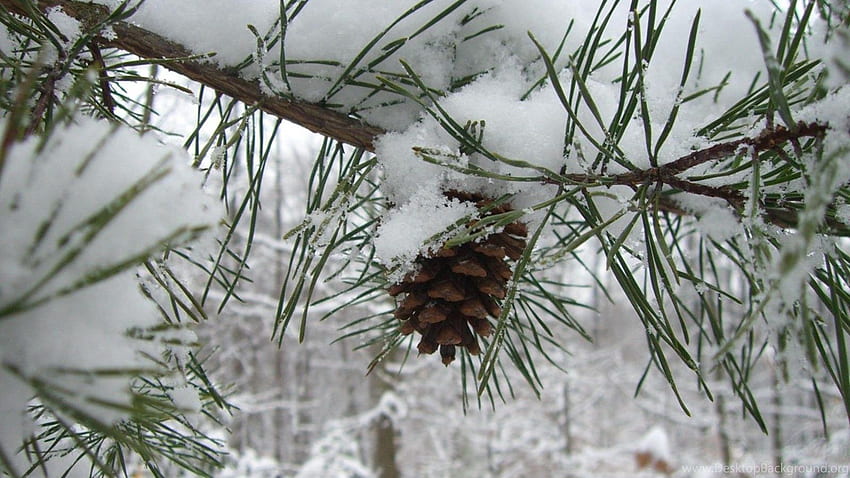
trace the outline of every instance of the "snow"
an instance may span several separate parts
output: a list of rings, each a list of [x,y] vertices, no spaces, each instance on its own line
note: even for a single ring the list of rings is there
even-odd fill
[[[740,232],[740,228],[738,218],[730,208],[723,206],[708,211],[698,219],[697,226],[701,232],[713,240],[718,242],[722,242],[731,239]]]
[[[195,228],[217,222],[220,209],[210,198],[197,192],[200,182],[181,159],[187,156],[183,150],[159,145],[153,137],[138,138],[134,132],[121,128],[110,134],[110,126],[86,119],[56,135],[39,152],[37,139],[33,138],[15,149],[15,154],[3,171],[0,196],[0,219],[6,224],[14,224],[0,248],[4,257],[3,278],[4,288],[0,297],[0,306],[9,305],[32,289],[38,289],[25,302],[33,303],[74,288],[89,277],[158,249],[162,243],[189,237]],[[169,214],[175,207],[196,212],[191,216]],[[62,261],[71,252],[80,254],[67,263]],[[102,221],[110,218],[109,227],[103,227]]]
[[[81,34],[81,29],[78,21],[65,13],[60,7],[55,7],[50,9],[45,13],[49,21],[58,28],[59,32],[64,36],[67,41],[66,44],[71,44],[79,38]]]
[[[557,171],[563,164],[563,132],[566,125],[566,117],[554,94],[549,90],[541,90],[524,101],[519,100],[525,89],[519,72],[513,69],[503,74],[484,75],[469,86],[448,97],[442,105],[452,117],[462,124],[468,121],[486,121],[484,146],[509,158],[524,159],[537,165]],[[510,172],[506,168],[503,173]]]
[[[253,25],[261,35],[268,31],[279,14],[279,2],[275,0],[241,1],[225,0],[181,0],[177,2],[166,0],[146,0],[142,2],[130,1],[131,5],[141,4],[131,18],[132,22],[186,46],[199,55],[215,53],[213,61],[222,66],[235,66],[251,56],[256,50],[257,42],[247,25]],[[106,5],[113,9],[125,2],[121,0],[98,0],[94,2]]]
[[[419,158],[411,148],[411,144],[423,146],[434,146],[451,142],[449,135],[433,124],[426,125],[419,122],[418,127],[414,126],[401,133],[391,132],[380,137],[375,142],[376,155],[379,159],[384,174],[385,182],[382,188],[390,201],[396,204],[402,204],[409,201],[417,190],[436,189],[450,177],[460,179],[459,175],[453,175],[451,171],[437,165],[426,162]],[[453,148],[445,147],[446,153],[454,153]],[[464,162],[458,161],[458,166],[465,166]]]
[[[358,430],[367,429],[383,419],[399,422],[405,419],[408,412],[407,401],[392,392],[386,392],[381,395],[376,406],[357,415],[327,422],[322,438],[317,439],[312,445],[309,458],[300,468],[294,478],[315,478],[334,477],[371,478],[378,476],[367,466],[361,462],[362,453],[360,440],[356,439],[355,435]]]
[[[0,326],[0,347],[4,367],[14,367],[16,373],[27,379],[45,379],[54,385],[65,387],[77,401],[76,405],[93,413],[98,407],[90,408],[87,402],[91,398],[118,403],[126,395],[127,383],[103,378],[97,379],[92,375],[63,374],[62,371],[84,371],[88,372],[142,368],[150,368],[151,364],[140,361],[136,354],[138,350],[148,348],[126,335],[128,327],[149,327],[155,325],[157,315],[153,304],[145,300],[136,290],[133,272],[128,272],[85,288],[74,294],[54,299],[39,307],[5,318]],[[19,385],[13,375],[3,369],[1,374],[4,391]],[[97,415],[107,423],[121,416],[102,412]],[[127,311],[116,321],[116,307],[119,303]],[[22,404],[18,404],[18,411],[24,410]]]
[[[294,478],[350,477],[355,478],[372,478],[376,476],[371,470],[360,462],[358,441],[344,431],[339,429],[333,430],[315,442],[311,450],[311,457],[300,469]]]
[[[825,147],[825,156],[832,154],[841,154],[845,152],[848,139],[850,139],[850,117],[846,114],[850,106],[850,87],[844,86],[830,93],[823,99],[807,106],[795,114],[795,120],[807,123],[828,124],[831,134],[826,136]],[[842,183],[850,179],[850,167],[843,161],[838,171],[839,176],[835,178],[835,182]]]
[[[662,460],[669,463],[672,459],[672,454],[667,434],[663,428],[657,425],[652,427],[636,445],[635,452],[641,452],[650,454],[655,460]]]
[[[369,90],[355,86],[333,88],[346,65],[358,67],[375,62],[373,68],[383,73],[402,72],[398,60],[406,60],[429,87],[445,91],[453,80],[495,69],[521,73],[523,77],[514,83],[517,90],[525,90],[544,73],[537,50],[526,34],[530,31],[551,52],[559,45],[571,22],[575,22],[565,42],[565,52],[575,51],[584,40],[600,3],[588,0],[567,3],[551,0],[516,3],[491,0],[472,1],[453,10],[450,0],[438,0],[412,8],[411,3],[380,0],[312,0],[289,10],[289,23],[286,30],[285,58],[299,63],[287,66],[293,95],[311,101],[325,100],[346,109],[359,110],[370,123],[392,130],[401,130],[415,121],[421,108],[409,100],[391,107],[383,103],[400,98],[382,92],[366,100]],[[278,31],[274,23],[282,5],[276,0],[241,1],[236,9],[233,0],[185,0],[176,4],[165,0],[144,1],[131,21],[176,41],[198,54],[217,53],[213,60],[221,66],[236,66],[257,52],[257,40],[247,26],[252,25],[260,35]],[[729,8],[729,3],[717,0],[679,2],[669,20],[665,37],[686,38],[696,10],[703,9],[699,47],[704,56],[701,76],[693,86],[714,86],[730,70],[736,75],[722,94],[736,100],[745,90],[762,61],[752,26],[742,13],[745,7],[764,18],[772,12],[772,3],[766,0],[740,2],[740,8]],[[661,41],[659,57],[666,60],[648,65],[648,96],[661,112],[676,99],[668,93],[677,86],[684,47],[680,41]],[[627,19],[627,2],[622,2],[612,16],[609,31],[621,30]],[[603,70],[601,78],[607,84],[620,73],[616,65]],[[376,71],[357,73],[359,81],[376,84]],[[280,58],[279,45],[273,45],[263,56],[269,62]],[[710,55],[728,50],[733,44],[752,45],[750,49],[737,48],[734,55]],[[691,111],[704,120],[715,111],[697,107]],[[447,17],[424,31],[419,30],[437,16],[447,12]],[[261,70],[252,66],[242,73],[257,79]],[[360,52],[374,40],[378,46],[359,59]],[[113,8],[122,3],[118,0],[96,0]],[[486,34],[475,35],[493,25],[501,28]],[[403,42],[402,46],[383,59],[379,57]],[[669,2],[660,2],[659,10],[665,9]]]
[[[199,396],[198,391],[187,385],[188,386],[173,387],[168,393],[174,404],[179,410],[190,413],[199,413],[203,407]]]
[[[428,162],[414,152],[413,147],[441,151],[459,166],[477,166],[495,175],[532,176],[539,174],[534,168],[513,166],[477,154],[463,155],[457,142],[420,103],[388,91],[375,91],[372,87],[406,72],[399,62],[403,59],[428,87],[443,94],[438,104],[461,125],[474,122],[483,129],[483,146],[498,155],[552,171],[583,172],[597,154],[596,144],[605,143],[606,129],[619,108],[621,59],[582,78],[591,94],[576,111],[587,133],[577,132],[572,145],[564,142],[568,116],[550,84],[533,89],[547,71],[527,33],[531,32],[551,56],[563,39],[565,52],[556,60],[560,81],[568,88],[573,75],[568,67],[569,57],[582,46],[600,7],[603,18],[613,8],[604,37],[621,33],[629,21],[628,2],[602,7],[594,0],[511,2],[483,0],[456,5],[448,0],[439,0],[413,6],[412,2],[319,0],[289,5],[284,45],[268,40],[281,32],[276,23],[282,4],[276,0],[257,0],[234,7],[233,0],[186,0],[177,4],[163,0],[148,0],[131,21],[180,43],[197,53],[217,52],[212,61],[232,68],[259,52],[261,64],[254,63],[240,72],[253,80],[265,72],[267,94],[277,92],[355,112],[368,122],[390,131],[376,141],[376,153],[386,177],[382,187],[391,201],[412,217],[402,222],[394,211],[381,227],[383,259],[414,255],[421,247],[421,237],[389,245],[389,238],[401,238],[411,221],[442,210],[420,201],[411,202],[421,189],[433,197],[435,190],[457,187],[492,197],[511,192],[516,209],[528,208],[551,197],[557,188],[530,182],[497,181],[460,175]],[[764,65],[754,26],[744,14],[746,8],[768,25],[775,8],[770,0],[739,1],[702,0],[676,3],[666,24],[654,58],[644,63],[644,95],[653,133],[652,148],[674,105],[679,106],[678,119],[657,155],[661,164],[678,158],[706,143],[692,133],[740,98]],[[618,143],[627,160],[640,168],[650,166],[643,125],[640,120],[631,122]],[[702,11],[694,62],[684,89],[679,88],[689,32],[697,11]],[[718,85],[728,72],[734,72],[722,89],[682,105],[681,97]],[[453,83],[465,78],[471,81],[463,88],[448,91]],[[248,24],[267,37],[259,45]],[[720,238],[729,236],[728,226],[713,230]],[[659,18],[668,8],[669,2],[657,2]],[[446,17],[422,31],[422,27],[442,15]],[[278,62],[283,56],[288,61],[285,74]],[[624,171],[623,167],[612,163],[609,172]],[[591,100],[599,115],[599,122],[589,106]],[[118,0],[97,0],[114,7]],[[645,34],[647,15],[640,17]],[[533,223],[539,216],[524,219]]]
[[[742,231],[742,225],[737,216],[724,200],[717,198],[707,198],[693,194],[684,193],[676,195],[676,202],[687,212],[697,217],[696,227],[703,234],[715,241],[722,242],[732,238]]]
[[[280,471],[281,465],[271,458],[260,456],[253,450],[248,449],[241,453],[232,453],[225,467],[216,474],[217,478],[276,478],[280,476]]]
[[[9,149],[0,181],[0,225],[4,238],[0,245],[0,332],[0,448],[14,450],[31,427],[24,411],[36,392],[29,383],[42,383],[48,390],[61,389],[63,403],[109,424],[126,416],[132,374],[112,372],[152,370],[158,366],[145,357],[159,357],[165,349],[163,343],[137,340],[128,331],[152,327],[162,320],[156,305],[141,294],[133,265],[166,244],[187,241],[204,228],[215,226],[222,214],[219,204],[199,188],[201,177],[188,166],[189,159],[185,151],[160,145],[152,136],[140,137],[131,130],[84,118],[77,123],[58,128],[43,145],[34,137]],[[184,393],[179,395],[181,404],[191,405]],[[173,214],[178,206],[182,214]]]
[[[0,51],[10,55],[18,46],[14,39],[11,36],[5,25],[1,25],[0,28]]]
[[[433,241],[434,236],[441,237],[449,227],[462,219],[473,219],[477,211],[474,205],[446,197],[438,191],[420,190],[418,194],[405,204],[390,213],[378,229],[374,242],[377,256],[386,263],[392,265],[401,265],[403,269],[412,264],[418,253],[434,248],[439,249],[441,241]]]
[[[850,225],[850,204],[840,204],[836,209],[836,219],[846,225]]]
[[[80,22],[67,14],[59,7],[47,9],[46,13],[47,19],[57,28],[59,35],[57,41],[61,48],[66,51],[70,50],[82,35]],[[47,43],[39,54],[40,56],[39,60],[47,64],[59,61],[62,56],[53,43]],[[73,75],[65,75],[58,78],[55,86],[58,92],[68,92],[73,85]],[[81,57],[88,55],[88,51],[81,53]]]

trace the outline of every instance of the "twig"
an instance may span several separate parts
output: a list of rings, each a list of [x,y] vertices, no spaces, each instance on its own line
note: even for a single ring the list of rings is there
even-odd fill
[[[653,168],[626,173],[614,177],[615,183],[620,184],[640,183],[652,178],[668,178],[699,165],[728,157],[735,154],[744,148],[751,148],[756,152],[779,149],[786,143],[806,137],[823,137],[829,125],[817,123],[806,124],[801,122],[797,124],[797,128],[790,130],[781,126],[767,129],[754,138],[743,138],[738,140],[717,144],[708,148],[696,151],[669,163]]]
[[[821,123],[805,123],[799,122],[793,130],[780,126],[767,128],[757,136],[718,144],[696,151],[664,165],[629,172],[611,176],[597,176],[589,174],[569,174],[563,175],[566,180],[573,184],[623,185],[635,188],[648,182],[656,182],[681,191],[703,196],[724,199],[735,211],[741,211],[745,201],[744,194],[732,186],[710,186],[683,179],[677,175],[697,166],[713,161],[720,160],[735,154],[745,148],[755,153],[771,150],[781,151],[784,145],[790,143],[798,150],[800,138],[823,138],[829,126]],[[792,209],[773,208],[763,207],[764,218],[771,223],[784,228],[796,226],[796,212]],[[826,224],[832,231],[841,235],[847,235],[847,226],[827,218]],[[673,205],[670,200],[665,200],[662,205],[663,209],[680,214],[686,213]],[[558,184],[554,179],[545,179],[547,183]]]
[[[51,70],[48,74],[46,79],[41,88],[41,93],[30,115],[31,120],[29,125],[24,131],[22,138],[30,136],[35,132],[41,122],[49,104],[54,96],[55,88],[55,84],[57,79],[55,70]]]
[[[677,189],[699,195],[724,199],[736,209],[740,209],[745,198],[737,189],[727,186],[708,186],[679,178],[677,175],[697,166],[712,161],[716,161],[733,155],[745,148],[752,149],[753,154],[769,150],[781,151],[784,144],[805,137],[823,137],[829,125],[817,123],[806,124],[801,122],[792,131],[781,126],[767,129],[754,138],[745,138],[715,145],[692,153],[669,163],[656,167],[614,176],[613,183],[622,185],[637,184],[653,179]]]
[[[796,142],[801,138],[809,137],[818,138],[823,137],[829,125],[818,123],[807,123],[799,122],[792,131],[781,126],[764,130],[760,135],[754,138],[744,138],[740,140],[724,143],[693,153],[666,165],[667,171],[673,174],[680,173],[697,165],[710,161],[727,157],[744,147],[751,147],[757,152],[780,148],[784,144],[790,141]]]
[[[115,102],[112,96],[111,89],[109,83],[109,78],[104,60],[99,47],[96,41],[92,41],[89,46],[89,48],[93,58],[93,62],[98,71],[99,84],[104,105],[105,108],[112,114],[114,114],[115,106]]]

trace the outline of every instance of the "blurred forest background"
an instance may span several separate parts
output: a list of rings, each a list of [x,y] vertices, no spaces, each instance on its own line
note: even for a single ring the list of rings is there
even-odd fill
[[[277,131],[266,161],[256,225],[237,228],[231,247],[237,251],[251,233],[252,255],[240,289],[221,312],[200,325],[199,337],[210,353],[209,374],[235,392],[227,397],[236,408],[225,420],[232,433],[224,436],[231,454],[220,477],[391,477],[696,476],[727,476],[719,467],[755,472],[777,466],[850,464],[850,430],[846,425],[842,399],[825,377],[816,396],[811,383],[785,382],[780,367],[765,366],[750,373],[750,386],[766,420],[767,434],[744,412],[741,402],[720,375],[710,385],[715,401],[709,401],[691,373],[677,360],[670,364],[691,417],[684,412],[666,380],[649,361],[645,331],[615,287],[594,283],[586,268],[605,269],[604,254],[588,245],[577,258],[547,272],[571,288],[557,291],[593,307],[570,309],[593,339],[591,343],[570,330],[552,328],[566,352],[552,348],[552,358],[563,370],[535,355],[541,389],[539,398],[515,367],[503,367],[496,383],[506,400],[484,394],[478,402],[473,389],[464,397],[459,363],[444,368],[437,360],[416,360],[414,346],[408,358],[403,347],[367,375],[367,366],[380,350],[378,346],[361,347],[368,336],[346,337],[345,325],[375,314],[391,315],[394,304],[391,297],[345,308],[322,321],[315,320],[353,298],[345,295],[312,307],[306,341],[297,343],[297,327],[290,327],[281,347],[271,338],[279,292],[293,246],[280,238],[302,221],[311,168],[323,139],[286,123],[275,130],[275,120],[257,113],[247,131]],[[178,90],[161,89],[156,96],[154,123],[166,131],[194,130],[194,116],[222,110],[214,99],[198,104]],[[233,198],[245,198],[255,176],[253,150],[265,151],[263,144],[232,150],[230,180],[224,189]],[[316,297],[332,297],[346,288],[344,276],[320,284]],[[728,263],[729,290],[742,286]],[[766,347],[761,362],[771,363],[772,350]],[[792,476],[821,476],[801,468]],[[224,298],[210,296],[211,305]],[[238,202],[228,209],[240,211]]]

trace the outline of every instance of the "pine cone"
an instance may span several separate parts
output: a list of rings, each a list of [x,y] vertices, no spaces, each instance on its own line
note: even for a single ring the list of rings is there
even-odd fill
[[[487,316],[497,318],[501,313],[501,301],[506,295],[508,281],[512,275],[512,267],[509,262],[520,258],[526,245],[527,227],[519,221],[504,227],[503,231],[490,235],[483,240],[451,248],[443,247],[434,254],[417,258],[418,269],[390,287],[388,293],[397,298],[397,307],[393,315],[400,320],[400,332],[406,335],[417,332],[422,336],[417,347],[421,354],[433,354],[439,348],[442,361],[447,367],[455,358],[457,346],[466,347],[470,354],[477,355],[482,352],[475,334],[487,338],[493,331]],[[480,209],[486,208],[492,202],[480,196],[456,191],[450,191],[445,194],[451,198],[474,203]],[[511,211],[508,205],[500,205],[487,211],[486,216]]]

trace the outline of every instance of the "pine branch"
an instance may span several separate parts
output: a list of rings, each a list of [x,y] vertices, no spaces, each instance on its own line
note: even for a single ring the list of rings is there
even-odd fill
[[[373,138],[383,133],[381,129],[366,124],[359,120],[317,104],[264,95],[258,82],[244,79],[235,72],[222,69],[209,62],[203,61],[185,47],[156,34],[126,22],[118,22],[110,25],[117,36],[113,38],[100,37],[95,40],[102,46],[117,48],[146,59],[158,60],[171,60],[162,62],[163,66],[194,81],[201,83],[249,105],[258,104],[261,110],[304,127],[312,131],[348,144],[373,151]],[[39,0],[34,3],[43,11],[49,8],[59,6],[69,15],[82,23],[85,28],[94,28],[108,18],[109,10],[104,6],[69,0]],[[31,16],[25,5],[31,0],[0,0],[0,7],[18,15]]]
[[[50,102],[54,96],[57,77],[57,71],[50,71],[43,85],[42,85],[39,97],[31,113],[33,120],[27,129],[23,132],[23,137],[29,136],[35,132],[42,120]]]
[[[780,126],[765,130],[755,138],[743,138],[739,140],[722,143],[713,146],[687,155],[663,166],[665,174],[677,174],[683,172],[700,164],[730,156],[743,148],[750,147],[756,152],[760,152],[781,147],[784,143],[795,141],[807,137],[822,137],[828,129],[828,125],[813,123],[808,124],[800,122],[794,129],[790,130],[784,127]]]
[[[261,110],[347,144],[374,151],[373,140],[385,131],[322,105],[266,95],[257,81],[249,81],[239,76],[237,72],[219,68],[189,51],[186,47],[127,22],[112,23],[115,38],[98,37],[94,41],[103,46],[118,48],[143,58],[160,61],[168,69],[250,105],[258,104]],[[781,148],[785,143],[795,144],[801,138],[823,136],[829,126],[815,123],[807,124],[800,123],[793,129],[778,127],[767,129],[755,138],[745,138],[718,144],[692,153],[664,165],[611,176],[600,176],[576,174],[563,176],[567,181],[583,184],[591,183],[637,187],[648,182],[660,182],[678,190],[704,196],[724,199],[732,208],[741,211],[745,198],[737,189],[726,186],[718,187],[706,186],[676,176],[698,165],[728,157],[746,147],[758,152]],[[37,7],[43,10],[58,6],[89,29],[101,23],[110,15],[107,7],[71,0],[37,0]],[[765,220],[781,227],[796,227],[796,211],[789,209],[765,208]],[[23,0],[0,0],[0,6],[20,15],[29,16]],[[680,214],[686,214],[669,198],[661,198],[658,205],[661,209]],[[827,219],[827,226],[832,234],[847,235],[846,226]],[[554,182],[552,178],[542,182]]]
[[[607,185],[623,185],[635,188],[647,183],[659,183],[687,193],[723,199],[739,213],[743,210],[746,199],[741,191],[731,186],[709,186],[684,179],[676,175],[703,164],[722,159],[736,154],[744,149],[750,150],[752,155],[771,150],[779,150],[789,142],[797,147],[801,138],[822,138],[828,129],[828,125],[817,123],[805,123],[799,122],[793,130],[780,126],[766,129],[754,138],[747,137],[715,145],[694,152],[668,163],[662,165],[606,177],[587,174],[564,175],[565,180],[579,184],[599,183]],[[796,227],[797,223],[796,210],[764,207],[764,218],[769,222],[783,228]],[[826,218],[826,225],[829,234],[848,235],[847,226],[830,218]],[[667,198],[661,198],[659,205],[661,209],[678,214],[688,214]],[[558,184],[555,180],[547,179],[546,182]]]

